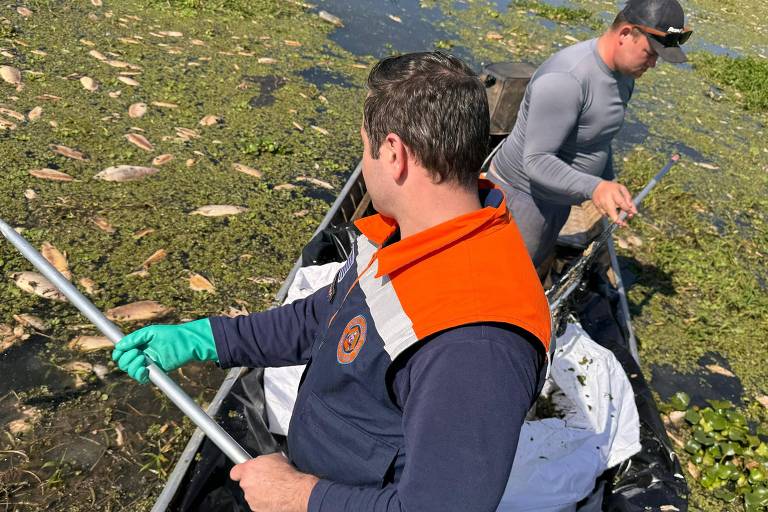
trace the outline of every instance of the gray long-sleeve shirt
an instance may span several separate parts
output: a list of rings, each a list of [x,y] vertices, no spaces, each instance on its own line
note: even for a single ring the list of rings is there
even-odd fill
[[[597,38],[574,45],[559,51],[542,64],[534,74],[526,90],[513,130],[493,160],[496,180],[548,203],[566,205],[578,204],[590,198],[594,189],[602,179],[614,179],[610,142],[622,126],[626,107],[633,91],[634,78],[611,70],[597,53]]]

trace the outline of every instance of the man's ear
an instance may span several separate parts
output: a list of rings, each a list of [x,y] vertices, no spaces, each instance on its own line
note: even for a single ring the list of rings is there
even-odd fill
[[[406,174],[407,168],[408,150],[399,135],[390,132],[385,138],[384,142],[381,147],[380,158],[389,170],[393,179],[398,182],[402,180]]]
[[[632,25],[626,24],[622,26],[619,29],[618,33],[620,41],[623,41],[630,37],[633,37],[634,35],[633,29]]]

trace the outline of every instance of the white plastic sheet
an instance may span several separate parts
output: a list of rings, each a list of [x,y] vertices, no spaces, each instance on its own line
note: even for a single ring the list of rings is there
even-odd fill
[[[557,418],[534,419],[524,422],[515,460],[498,512],[525,511],[561,512],[575,510],[578,502],[591,493],[598,475],[640,451],[639,418],[631,385],[621,365],[612,353],[591,340],[579,324],[569,324],[564,335],[558,338],[550,376],[543,391],[558,411]],[[286,436],[303,366],[265,369],[264,383],[269,427],[272,432]],[[332,263],[327,265],[301,268],[288,292],[286,303],[306,296],[331,282],[342,263]]]

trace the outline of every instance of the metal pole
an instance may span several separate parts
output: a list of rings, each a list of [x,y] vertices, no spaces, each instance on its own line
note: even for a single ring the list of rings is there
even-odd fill
[[[29,261],[55,286],[68,298],[70,302],[94,324],[108,338],[115,344],[124,336],[117,326],[110,321],[84,296],[65,278],[33,247],[20,235],[0,218],[0,230],[5,238],[15,246],[25,258]],[[169,377],[151,361],[147,367],[149,371],[149,379],[186,415],[236,464],[248,461],[252,457],[214,421]]]

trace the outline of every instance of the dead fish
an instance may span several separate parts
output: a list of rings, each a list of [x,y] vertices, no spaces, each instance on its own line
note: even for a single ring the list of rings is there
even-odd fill
[[[110,350],[114,348],[114,344],[106,337],[102,336],[82,335],[75,338],[68,343],[69,349],[78,350],[84,352],[92,352],[102,350]]]
[[[0,68],[0,77],[6,82],[13,85],[17,86],[21,84],[21,75],[20,71],[16,68],[11,66],[6,65],[2,65]]]
[[[326,189],[331,190],[335,187],[329,183],[315,178],[303,176],[300,176],[295,179],[298,181],[307,182],[313,184],[317,186]]]
[[[81,278],[78,282],[83,288],[87,294],[91,295],[95,294],[97,289],[97,285],[92,279],[88,278]]]
[[[278,185],[274,187],[274,191],[275,190],[279,191],[296,189],[297,187],[298,186],[289,183],[285,183],[285,184]]]
[[[36,50],[38,49],[30,51],[32,54],[40,56],[44,56],[43,57],[48,55],[47,52],[40,50]]]
[[[202,126],[211,126],[217,124],[221,122],[221,118],[217,116],[213,115],[205,115],[198,123]]]
[[[272,65],[277,63],[277,60],[273,58],[266,57],[262,57],[257,59],[257,62],[260,64]]]
[[[286,46],[295,47],[301,47],[302,45],[299,41],[293,40],[285,40],[283,41]]]
[[[53,181],[57,181],[68,182],[73,181],[73,177],[63,172],[53,169],[44,168],[40,169],[34,169],[29,171],[29,174],[33,176],[38,178],[45,179]]]
[[[139,82],[132,78],[125,76],[118,76],[117,79],[123,83],[127,85],[134,86],[139,86],[140,84]]]
[[[494,31],[490,31],[485,34],[486,39],[490,40],[495,41],[503,40],[504,36],[499,33]]]
[[[304,130],[303,126],[295,122],[292,122],[292,124],[298,131],[303,132]]]
[[[179,137],[186,140],[199,138],[200,134],[196,130],[180,127],[175,127],[176,132]]]
[[[110,309],[106,313],[107,318],[114,321],[128,322],[153,320],[165,316],[171,312],[173,308],[169,308],[155,301],[150,301],[140,301]]]
[[[66,279],[71,280],[72,275],[69,269],[68,263],[66,255],[59,250],[49,242],[44,242],[41,247],[41,253],[46,260],[63,275]]]
[[[293,213],[292,216],[295,217],[300,218],[306,216],[308,213],[309,215],[309,210],[305,209],[303,209]]]
[[[13,274],[12,278],[17,287],[24,291],[46,299],[63,302],[67,302],[66,297],[46,278],[42,275],[35,272],[26,271]]]
[[[105,61],[109,59],[105,55],[99,51],[94,49],[89,51],[88,54],[94,58],[101,61]]]
[[[92,41],[84,38],[82,38],[78,41],[82,44],[86,46],[92,47],[95,46],[95,42]]]
[[[33,429],[35,424],[41,419],[42,413],[38,408],[30,407],[22,410],[22,418],[12,421],[7,424],[7,427],[10,433],[15,436],[29,432]]]
[[[133,234],[133,238],[136,240],[140,239],[156,231],[152,228],[146,228],[138,231]]]
[[[103,381],[109,373],[110,371],[108,367],[104,365],[98,363],[93,365],[93,372],[97,377],[98,378]]]
[[[16,124],[3,118],[0,118],[0,129],[16,130],[17,126]]]
[[[153,101],[151,104],[158,107],[163,108],[178,108],[178,105],[173,103],[157,101]]]
[[[189,277],[189,287],[194,291],[203,291],[211,293],[215,293],[215,288],[211,282],[207,279],[199,274],[195,273],[191,273]]]
[[[96,7],[101,7],[102,5],[102,0],[91,0],[92,5]]]
[[[166,250],[160,249],[155,252],[142,263],[142,267],[145,269],[149,269],[153,265],[162,261],[165,260],[168,254]]]
[[[734,373],[727,369],[719,365],[714,364],[704,365],[710,372],[727,377],[737,377]]]
[[[152,165],[157,166],[161,166],[173,160],[174,159],[174,155],[170,154],[163,154],[156,157],[152,160]]]
[[[24,193],[25,198],[29,200],[35,200],[37,197],[37,193],[32,189],[26,189]]]
[[[160,34],[167,37],[183,37],[183,33],[182,32],[174,31],[162,31],[158,33]]]
[[[319,127],[315,125],[310,125],[310,128],[326,136],[330,134],[329,131],[323,128]]]
[[[0,114],[7,115],[5,116],[11,117],[20,121],[24,121],[26,120],[26,116],[25,115],[21,113],[7,108],[1,107],[0,108]]]
[[[28,17],[32,15],[33,12],[29,9],[28,8],[23,6],[19,6],[16,10],[20,15],[24,17]]]
[[[135,271],[128,274],[127,277],[137,277],[144,278],[149,277],[149,272],[145,269],[140,269],[142,270]]]
[[[77,150],[61,145],[52,145],[54,144],[48,146],[53,152],[63,156],[69,158],[81,161],[88,161],[89,159],[81,152]]]
[[[189,158],[191,159],[187,159],[185,163],[186,167],[190,168],[195,165],[196,161],[195,159]]]
[[[721,168],[718,166],[713,164],[702,162],[695,162],[695,166],[696,165],[705,169],[710,170],[718,170]]]
[[[107,94],[112,98],[116,98],[120,96],[121,95],[121,91],[119,90],[115,91],[112,91]]]
[[[140,41],[137,40],[132,38],[121,37],[117,40],[125,44],[140,44]]]
[[[36,316],[30,314],[26,314],[13,315],[14,319],[20,324],[34,329],[43,332],[47,332],[49,329],[49,327],[43,320]]]
[[[150,167],[146,167],[127,165],[119,165],[107,168],[95,175],[94,178],[112,182],[122,182],[138,180],[157,173],[159,169]]]
[[[191,39],[190,42],[192,45],[199,46],[204,46],[207,44],[203,41],[198,39]]]
[[[390,14],[389,13],[388,18],[397,23],[402,23],[402,19],[398,16]]]
[[[262,177],[262,172],[256,169],[244,165],[242,164],[236,163],[232,165],[236,171],[258,178]]]
[[[128,111],[129,117],[134,118],[140,118],[146,113],[147,109],[147,105],[141,102],[137,102],[130,105]]]
[[[38,96],[36,96],[36,99],[44,100],[57,101],[62,99],[61,97],[54,95],[46,93]]]
[[[319,18],[324,21],[338,27],[343,27],[344,25],[340,18],[321,9],[318,14]]]
[[[27,116],[30,121],[34,121],[40,118],[42,114],[43,110],[42,107],[38,106],[32,109],[27,115]]]
[[[154,151],[154,146],[143,136],[139,134],[131,133],[125,135],[125,138],[131,143],[144,150],[149,152]]]
[[[88,90],[88,91],[92,92],[96,91],[99,87],[95,80],[87,76],[80,77],[80,82],[84,89]]]
[[[232,215],[240,214],[248,210],[247,208],[233,205],[207,205],[199,208],[190,213],[190,215],[199,215],[209,217],[214,217]]]
[[[111,234],[115,232],[115,228],[105,218],[100,216],[96,216],[91,221],[101,230],[107,233]]]

